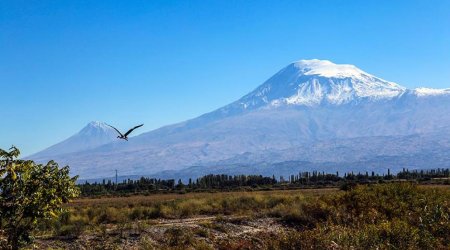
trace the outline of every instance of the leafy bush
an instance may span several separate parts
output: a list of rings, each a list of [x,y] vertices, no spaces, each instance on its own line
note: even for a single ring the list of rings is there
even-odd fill
[[[17,148],[12,147],[9,152],[0,149],[0,239],[6,236],[6,241],[0,240],[0,248],[5,249],[17,249],[20,247],[32,242],[33,238],[32,232],[39,226],[39,222],[46,221],[58,216],[58,213],[62,212],[62,205],[78,195],[79,191],[75,185],[77,177],[71,178],[69,175],[69,167],[59,168],[58,164],[52,161],[45,165],[37,164],[32,161],[18,160],[20,152]]]

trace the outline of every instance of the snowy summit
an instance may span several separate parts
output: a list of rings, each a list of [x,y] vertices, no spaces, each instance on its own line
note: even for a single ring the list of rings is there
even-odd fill
[[[222,109],[221,112],[226,113],[234,113],[237,109],[248,110],[263,107],[276,107],[284,105],[316,106],[319,105],[339,105],[354,102],[360,102],[362,99],[370,101],[385,100],[399,97],[406,93],[411,93],[417,97],[450,94],[450,89],[437,89],[419,88],[414,90],[410,90],[396,83],[384,80],[380,78],[365,72],[353,65],[347,64],[336,64],[327,60],[311,59],[313,60],[302,60],[294,62],[285,67],[253,91],[236,102]]]
[[[301,71],[305,75],[316,75],[324,77],[335,78],[347,78],[351,77],[358,78],[364,75],[369,75],[353,65],[347,64],[335,64],[327,60],[323,60],[313,59],[311,60],[301,60],[293,63],[293,65]]]
[[[86,125],[80,133],[94,133],[105,132],[112,131],[112,128],[108,126],[105,122],[96,121],[92,121]]]
[[[292,63],[280,71],[248,95],[239,100],[240,104],[244,107],[257,107],[269,104],[273,106],[286,105],[302,105],[311,106],[323,104],[342,104],[363,98],[376,99],[392,98],[402,93],[407,89],[397,84],[381,79],[365,72],[353,65],[345,64],[336,64],[326,60],[314,60],[302,60]]]

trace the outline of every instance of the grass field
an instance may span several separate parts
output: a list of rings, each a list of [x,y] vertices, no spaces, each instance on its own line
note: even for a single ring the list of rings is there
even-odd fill
[[[305,249],[368,249],[449,249],[449,212],[450,190],[447,186],[431,186],[423,187],[404,183],[359,186],[347,192],[334,189],[282,190],[272,191],[170,194],[161,194],[142,196],[92,198],[77,199],[68,205],[65,212],[55,219],[41,224],[35,246],[39,248],[58,249]]]

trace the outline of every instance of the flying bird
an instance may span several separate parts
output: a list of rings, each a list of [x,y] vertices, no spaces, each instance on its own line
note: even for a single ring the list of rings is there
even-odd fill
[[[128,135],[133,131],[138,128],[143,126],[144,124],[139,125],[134,127],[130,129],[124,134],[123,134],[116,128],[108,124],[107,125],[115,130],[120,135],[116,138],[127,140],[125,141],[128,141]]]

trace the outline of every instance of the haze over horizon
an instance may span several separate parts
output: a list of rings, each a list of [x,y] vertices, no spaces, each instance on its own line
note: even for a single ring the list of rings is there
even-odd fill
[[[87,3],[79,2],[35,2],[24,5],[22,1],[0,2],[0,84],[2,95],[0,103],[4,109],[2,116],[10,118],[7,122],[0,123],[0,148],[8,148],[14,144],[22,150],[23,156],[31,154],[69,137],[92,120],[106,121],[124,129],[141,122],[146,124],[142,132],[195,117],[218,108],[238,99],[253,90],[281,68],[296,60],[318,58],[341,64],[353,64],[365,71],[408,88],[424,87],[439,88],[450,88],[450,1],[434,1],[432,5],[427,1],[337,1],[332,4],[328,1],[301,2],[295,1],[246,2],[220,1],[205,3],[201,1],[158,1],[134,3],[115,1]]]

